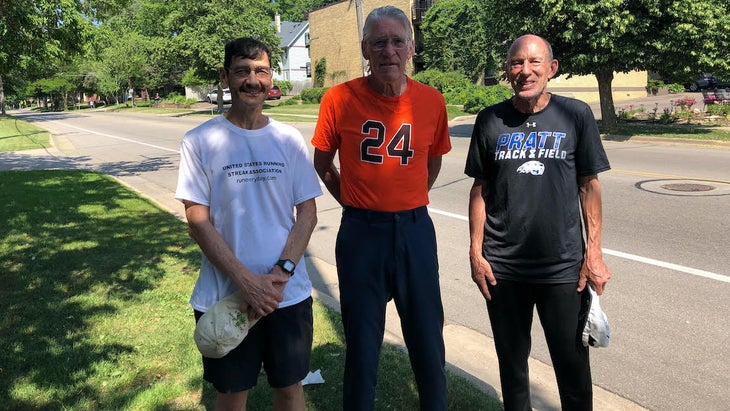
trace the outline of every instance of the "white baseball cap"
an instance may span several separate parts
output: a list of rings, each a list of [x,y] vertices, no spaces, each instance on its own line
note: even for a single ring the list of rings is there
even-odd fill
[[[258,320],[249,320],[247,313],[240,311],[241,304],[245,301],[243,295],[240,291],[236,291],[217,302],[204,313],[197,322],[194,334],[195,343],[203,356],[211,358],[220,358],[226,355],[235,348],[244,340],[250,329]]]
[[[591,305],[587,320],[582,335],[582,341],[584,346],[601,347],[608,347],[610,340],[610,326],[606,315],[601,309],[598,296],[591,285],[588,285],[589,291],[591,295]]]

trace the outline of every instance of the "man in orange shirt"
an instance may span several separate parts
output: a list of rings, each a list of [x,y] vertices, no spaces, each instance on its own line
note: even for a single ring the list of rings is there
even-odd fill
[[[428,193],[440,170],[441,156],[451,149],[444,98],[438,91],[405,76],[406,63],[414,53],[410,22],[402,11],[391,5],[372,10],[365,22],[361,47],[363,55],[370,63],[371,74],[333,87],[323,96],[319,117],[312,141],[315,148],[314,166],[329,191],[344,209],[336,244],[336,255],[347,350],[344,379],[343,410],[373,410],[377,374],[377,365],[384,332],[386,304],[392,297],[398,310],[419,393],[421,409],[446,410],[445,356],[442,330],[444,316],[440,293],[435,230],[427,211]],[[332,161],[339,150],[340,171]]]

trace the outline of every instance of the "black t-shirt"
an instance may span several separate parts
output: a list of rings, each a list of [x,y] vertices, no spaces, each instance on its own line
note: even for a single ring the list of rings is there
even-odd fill
[[[551,100],[542,111],[532,114],[519,113],[509,100],[484,109],[477,115],[465,169],[468,176],[488,181],[485,196],[487,213],[483,251],[497,278],[534,283],[565,283],[577,281],[584,253],[584,245],[578,184],[579,178],[607,171],[610,167],[591,108],[581,101],[551,94]]]

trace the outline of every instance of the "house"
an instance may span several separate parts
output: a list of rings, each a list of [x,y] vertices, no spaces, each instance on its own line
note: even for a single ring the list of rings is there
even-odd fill
[[[285,80],[292,83],[292,88],[291,93],[298,93],[304,88],[311,87],[311,67],[309,51],[309,21],[295,22],[281,21],[280,16],[276,13],[274,24],[277,36],[280,40],[280,46],[283,51],[281,62],[279,64],[279,70],[274,73],[274,80]]]
[[[356,12],[355,1],[344,0],[309,12],[309,25],[310,53],[313,73],[317,64],[326,64],[324,86],[328,87],[367,74],[367,67],[361,56],[359,26]],[[412,6],[410,0],[375,0],[363,2],[363,21],[370,11],[381,6],[390,5],[397,7],[406,12],[407,16],[411,14]],[[408,63],[407,72],[410,76],[414,73],[413,59]]]

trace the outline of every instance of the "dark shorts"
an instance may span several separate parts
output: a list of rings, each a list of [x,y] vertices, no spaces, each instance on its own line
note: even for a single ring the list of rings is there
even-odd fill
[[[268,382],[272,388],[282,388],[290,386],[304,379],[309,372],[313,333],[312,298],[310,297],[298,304],[277,310],[262,319],[254,326],[241,344],[224,357],[217,359],[203,357],[204,379],[212,384],[219,393],[233,393],[249,390],[256,385],[262,364],[267,375]],[[195,310],[196,323],[203,313]]]

